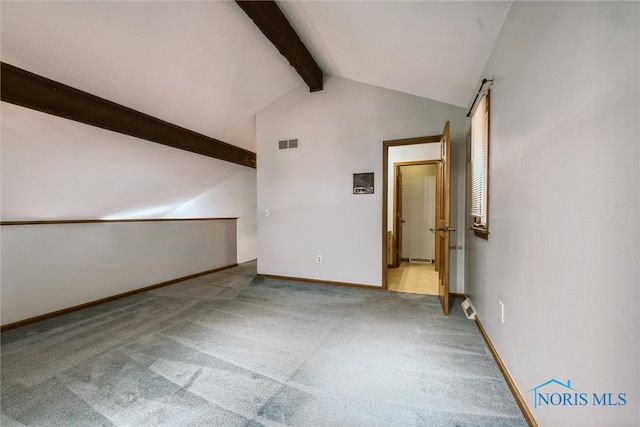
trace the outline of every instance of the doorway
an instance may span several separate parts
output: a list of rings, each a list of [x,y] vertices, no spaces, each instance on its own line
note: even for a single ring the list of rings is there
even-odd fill
[[[437,161],[438,169],[437,175],[436,220],[436,225],[433,229],[436,242],[438,281],[438,294],[444,314],[449,315],[449,234],[456,229],[450,227],[450,123],[446,122],[441,135],[387,141],[383,141],[383,177],[382,266],[382,289],[388,289],[388,275],[389,265],[393,265],[395,258],[399,258],[394,250],[393,224],[395,215],[393,205],[395,194],[393,187],[395,180],[395,163],[403,161]]]
[[[436,227],[436,213],[438,166],[438,160],[415,160],[411,161],[394,162],[393,167],[394,184],[393,193],[392,230],[388,231],[392,246],[392,257],[387,268],[387,289],[401,292],[432,295],[438,295],[438,281],[435,232],[431,231]]]

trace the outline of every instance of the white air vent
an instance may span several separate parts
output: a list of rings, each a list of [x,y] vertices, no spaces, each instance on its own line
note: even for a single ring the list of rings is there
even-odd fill
[[[466,317],[469,319],[475,319],[476,313],[474,308],[471,304],[470,300],[467,297],[461,304],[461,305]]]
[[[298,148],[298,139],[290,139],[288,140],[281,140],[278,142],[278,146],[280,150]]]

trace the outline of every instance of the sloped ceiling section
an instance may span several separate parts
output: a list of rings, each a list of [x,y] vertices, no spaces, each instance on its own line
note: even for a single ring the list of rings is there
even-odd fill
[[[235,2],[20,2],[2,2],[2,61],[180,126],[255,152],[255,113],[300,83],[299,77],[274,47],[257,29]]]
[[[0,61],[2,79],[0,100],[10,103],[82,123],[169,146],[246,166],[256,168],[256,156],[253,152],[183,128],[85,92],[29,72]]]
[[[3,221],[22,220],[149,218],[162,217],[183,204],[227,180],[231,176],[242,172],[246,167],[131,137],[6,103],[1,104],[2,126],[1,187]]]
[[[274,0],[255,1],[245,0],[236,0],[237,4],[252,20],[261,31],[274,45],[287,60],[309,87],[311,92],[321,91],[323,87],[323,73],[286,18]]]
[[[66,2],[47,2],[1,1],[0,5],[2,61],[180,126],[255,152],[255,113],[301,82],[298,75],[234,2]],[[2,221],[111,218],[156,218],[164,216],[201,194],[221,186],[242,171],[243,167],[52,116],[2,102]],[[227,216],[255,215],[255,208],[244,212],[226,212]],[[229,201],[225,199],[215,212],[220,211]]]
[[[426,1],[281,1],[279,5],[311,53],[325,73],[462,107],[468,107],[479,79],[511,6],[511,1]]]

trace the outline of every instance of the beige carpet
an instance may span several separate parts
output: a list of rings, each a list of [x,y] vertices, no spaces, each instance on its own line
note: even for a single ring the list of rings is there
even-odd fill
[[[387,286],[388,290],[408,293],[428,295],[438,295],[438,272],[435,271],[435,264],[429,264],[402,262],[398,268],[389,268],[387,275]]]

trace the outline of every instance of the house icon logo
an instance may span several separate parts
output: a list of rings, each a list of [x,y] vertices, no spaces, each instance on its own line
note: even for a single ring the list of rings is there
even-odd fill
[[[552,404],[550,405],[556,406],[560,405],[562,401],[567,399],[567,395],[569,399],[574,395],[581,395],[571,386],[571,382],[569,379],[565,384],[555,379],[551,379],[529,390],[527,393],[534,392],[534,408],[536,408],[542,404],[547,405]],[[553,384],[560,386],[561,392],[549,393],[544,393],[540,390]],[[559,402],[554,405],[554,401]],[[586,403],[586,397],[585,398],[585,405]]]
[[[568,380],[564,383],[556,379],[551,379],[527,391],[527,393],[533,393],[534,399],[534,409],[543,406],[549,406],[553,407],[564,406],[562,407],[571,406],[577,407],[590,405],[595,406],[625,406],[627,402],[626,393],[614,393],[610,392],[600,393],[592,393],[580,392],[571,386],[571,380]]]

